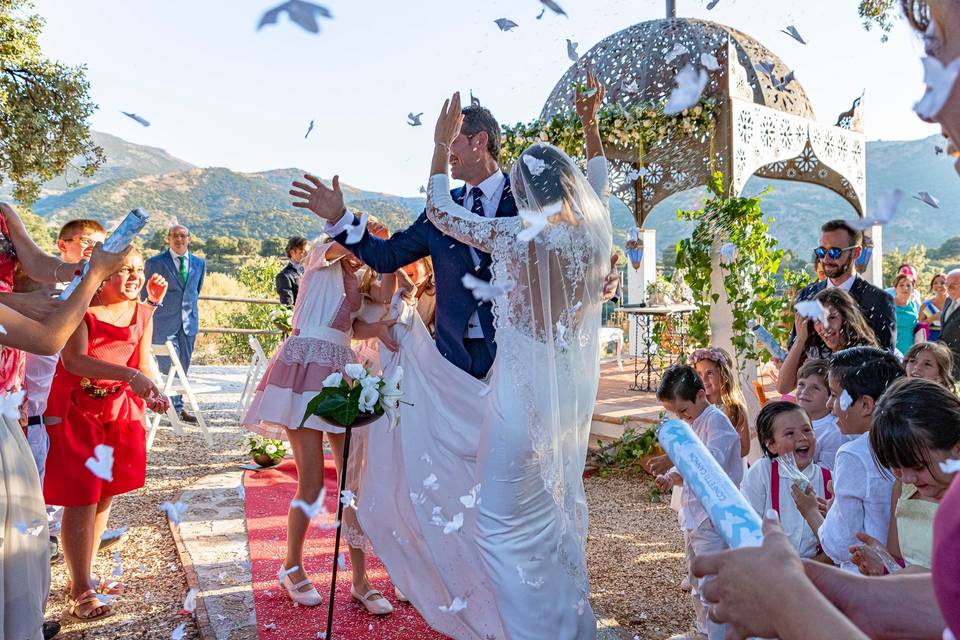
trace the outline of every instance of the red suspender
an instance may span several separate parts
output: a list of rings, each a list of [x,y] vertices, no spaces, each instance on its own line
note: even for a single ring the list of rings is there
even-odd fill
[[[777,459],[771,459],[771,492],[772,506],[773,510],[779,513],[779,484],[780,486],[778,464]]]
[[[825,494],[825,499],[829,501],[833,497],[829,489],[829,483],[831,480],[831,474],[830,470],[824,467],[820,470],[822,470],[822,474],[824,486]]]

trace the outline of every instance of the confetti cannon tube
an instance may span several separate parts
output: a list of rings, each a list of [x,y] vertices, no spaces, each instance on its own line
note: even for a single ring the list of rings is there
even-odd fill
[[[762,521],[702,442],[685,422],[675,419],[664,422],[658,429],[658,440],[682,476],[685,487],[692,490],[705,509],[716,529],[731,548],[760,546],[763,540]]]
[[[771,333],[764,327],[751,321],[748,325],[750,329],[755,335],[756,339],[762,344],[772,356],[782,361],[786,359],[787,354]]]
[[[127,248],[147,223],[150,215],[142,209],[136,208],[129,212],[103,244],[104,250],[116,253],[120,252]],[[66,300],[76,288],[89,269],[89,263],[84,263],[81,274],[76,276],[69,284],[60,295],[60,300]]]

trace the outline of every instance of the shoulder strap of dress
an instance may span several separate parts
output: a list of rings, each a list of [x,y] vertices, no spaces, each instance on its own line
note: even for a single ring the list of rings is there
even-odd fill
[[[780,508],[779,501],[779,488],[780,483],[779,478],[779,467],[776,459],[771,459],[771,480],[770,484],[772,509],[778,513]]]

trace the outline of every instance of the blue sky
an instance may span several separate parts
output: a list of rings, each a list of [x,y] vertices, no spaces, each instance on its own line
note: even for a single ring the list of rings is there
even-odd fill
[[[101,108],[92,119],[93,127],[139,144],[161,147],[193,164],[251,171],[297,166],[327,177],[338,172],[344,182],[366,189],[413,196],[425,181],[432,144],[432,123],[444,98],[454,90],[473,91],[504,124],[536,118],[546,97],[569,65],[564,39],[579,41],[582,54],[606,36],[638,22],[664,17],[664,0],[559,0],[570,19],[548,13],[537,22],[538,0],[420,0],[408,3],[382,0],[318,0],[335,15],[316,36],[281,18],[279,24],[255,31],[260,15],[280,0],[35,0],[35,8],[48,22],[41,41],[46,54],[69,64],[87,64],[92,96]],[[922,47],[904,25],[898,25],[885,45],[876,32],[864,32],[857,17],[855,0],[720,0],[714,11],[705,10],[706,0],[677,0],[679,15],[726,23],[759,39],[794,69],[820,120],[832,122],[864,88],[867,92],[866,131],[869,139],[913,139],[939,132],[915,118],[911,108],[922,92],[920,54]],[[795,24],[810,44],[805,46],[778,32],[788,24]],[[492,21],[504,16],[520,24],[519,28],[503,34]],[[119,110],[134,111],[153,123],[146,129],[123,116]],[[425,112],[422,128],[404,124],[407,112]],[[302,139],[311,118],[317,121],[309,140]]]

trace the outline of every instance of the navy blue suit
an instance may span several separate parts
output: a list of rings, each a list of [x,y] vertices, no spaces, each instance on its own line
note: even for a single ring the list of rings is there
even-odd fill
[[[188,276],[185,284],[181,281],[179,267],[168,250],[145,261],[145,276],[148,280],[153,273],[158,273],[168,281],[168,290],[161,305],[153,315],[153,344],[162,344],[167,340],[172,341],[178,356],[185,372],[189,367],[199,326],[198,300],[205,275],[205,261],[190,252],[188,266]],[[166,374],[171,366],[169,358],[157,358],[162,373]],[[184,409],[181,396],[174,396],[170,399],[178,413]]]
[[[477,250],[480,260],[480,268],[476,270],[469,246],[443,234],[430,221],[424,211],[411,226],[383,240],[368,233],[356,244],[346,244],[346,231],[334,238],[362,261],[380,273],[391,273],[402,267],[426,256],[432,257],[436,286],[436,344],[441,354],[457,367],[478,377],[485,376],[495,356],[496,349],[491,303],[478,301],[461,283],[463,276],[468,273],[484,280],[490,280],[490,255]],[[517,216],[517,209],[507,176],[496,217]],[[476,310],[485,339],[478,352],[473,340],[464,341],[468,321]],[[462,205],[466,196],[466,186],[450,191],[455,202]],[[359,217],[353,224],[359,225]]]

